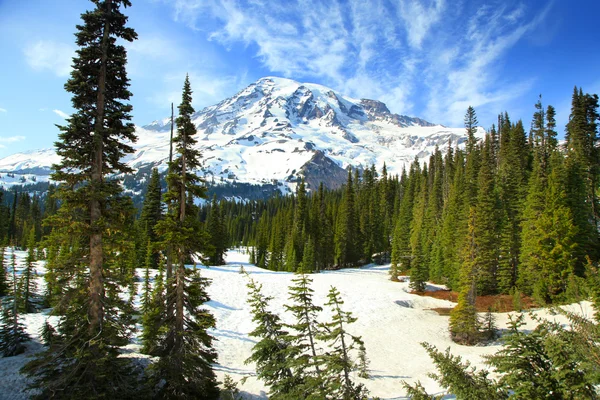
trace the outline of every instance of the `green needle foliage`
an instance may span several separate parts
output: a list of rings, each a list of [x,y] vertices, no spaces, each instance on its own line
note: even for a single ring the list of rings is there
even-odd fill
[[[53,292],[56,313],[61,313],[57,338],[48,349],[23,369],[32,377],[31,387],[39,390],[34,397],[61,399],[129,398],[137,396],[138,382],[128,360],[119,357],[118,347],[127,343],[130,332],[129,306],[118,297],[121,290],[119,265],[125,253],[118,251],[122,238],[119,234],[131,214],[131,200],[122,196],[119,181],[108,177],[132,171],[120,159],[134,150],[128,143],[136,141],[134,126],[130,121],[132,106],[125,103],[131,96],[126,70],[126,51],[121,41],[130,42],[137,38],[135,31],[126,26],[127,18],[120,10],[131,5],[130,0],[93,0],[94,9],[81,14],[82,24],[77,26],[76,41],[78,49],[73,60],[73,71],[64,88],[71,93],[75,112],[66,121],[67,125],[59,126],[60,132],[56,148],[61,160],[54,168],[53,180],[59,183],[55,196],[62,202],[59,211],[50,217],[48,223],[52,228],[50,242],[60,249],[57,263],[52,267],[60,289]]]
[[[212,344],[214,338],[208,333],[208,329],[216,327],[216,322],[212,314],[201,306],[210,300],[205,289],[211,283],[207,278],[201,277],[198,270],[187,268],[185,264],[193,255],[206,249],[206,239],[200,223],[197,218],[198,208],[194,203],[194,198],[205,197],[206,188],[200,185],[201,179],[192,172],[200,167],[200,152],[194,148],[196,128],[191,119],[193,114],[191,83],[186,75],[177,123],[177,134],[173,139],[176,156],[170,164],[167,178],[168,188],[164,197],[168,207],[167,216],[156,224],[156,232],[162,236],[164,247],[173,249],[175,269],[172,282],[167,282],[166,309],[173,311],[165,313],[164,325],[166,329],[165,337],[160,337],[156,352],[160,359],[149,368],[151,389],[157,398],[170,399],[203,399],[210,400],[219,398],[218,384],[213,368],[217,356]],[[148,339],[148,350],[151,350],[152,340]]]

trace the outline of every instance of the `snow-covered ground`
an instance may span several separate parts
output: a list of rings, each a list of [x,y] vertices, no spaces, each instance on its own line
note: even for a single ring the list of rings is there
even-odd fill
[[[344,308],[354,314],[359,320],[348,328],[352,333],[363,337],[370,362],[371,380],[355,379],[364,383],[373,395],[387,400],[403,398],[402,380],[413,383],[419,380],[430,393],[441,393],[441,387],[426,375],[436,369],[420,343],[428,342],[443,350],[450,347],[453,354],[458,354],[478,367],[484,367],[482,356],[496,352],[501,346],[500,342],[485,346],[466,347],[454,344],[448,336],[448,317],[438,315],[432,308],[454,306],[451,302],[409,294],[408,282],[395,283],[388,280],[389,265],[333,271],[312,275],[316,304],[324,305],[329,288],[336,285],[345,302]],[[289,316],[283,312],[283,306],[288,300],[288,287],[294,274],[264,270],[249,264],[247,255],[243,251],[233,250],[227,254],[227,266],[201,267],[203,275],[213,280],[208,290],[212,300],[207,305],[217,318],[217,328],[213,333],[217,340],[215,346],[219,356],[216,370],[220,380],[227,373],[236,381],[247,377],[246,384],[238,385],[247,398],[267,398],[267,387],[255,378],[254,366],[244,364],[256,340],[247,335],[254,327],[246,300],[248,278],[239,272],[241,266],[254,280],[263,285],[263,293],[274,298],[270,306],[289,322]],[[28,351],[23,355],[10,358],[0,358],[0,399],[24,399],[28,396],[20,392],[26,382],[18,371],[36,351],[40,351],[39,332],[47,313],[25,315],[28,332],[35,339],[28,344]],[[591,316],[592,310],[589,302],[571,305],[567,308]],[[134,343],[127,346],[127,357],[138,357],[139,344]],[[506,327],[509,314],[497,314],[498,328]],[[546,310],[536,310],[535,314],[550,318],[561,318],[553,316]],[[23,262],[25,254],[17,251],[18,261]],[[527,330],[535,325],[528,318]],[[324,320],[329,315],[326,309],[321,315]],[[44,272],[41,262],[37,273]]]

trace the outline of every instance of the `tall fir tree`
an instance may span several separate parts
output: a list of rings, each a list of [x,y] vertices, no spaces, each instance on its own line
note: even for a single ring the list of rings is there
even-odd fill
[[[164,258],[159,264],[159,268],[154,280],[154,287],[150,288],[149,268],[148,270],[147,284],[145,284],[145,297],[143,305],[141,341],[143,353],[155,356],[159,355],[160,344],[164,339],[167,329],[165,322],[166,306],[166,296],[164,262]]]
[[[348,176],[340,209],[336,231],[336,264],[341,267],[346,267],[354,265],[358,261],[357,240],[356,242],[357,230],[357,225],[355,209],[355,194],[351,170],[348,170]]]
[[[20,286],[21,297],[19,303],[19,312],[28,313],[36,312],[39,307],[39,297],[37,281],[37,275],[34,264],[36,260],[35,253],[35,231],[31,230],[29,234],[28,247],[28,253],[26,259],[19,286]]]
[[[216,377],[212,366],[217,357],[212,345],[213,337],[206,331],[217,324],[212,314],[201,306],[209,300],[206,290],[209,280],[200,276],[199,270],[186,268],[185,264],[192,256],[206,248],[206,238],[197,217],[198,209],[193,200],[206,197],[206,188],[200,185],[201,179],[193,172],[200,167],[200,152],[193,147],[197,142],[195,138],[196,128],[191,119],[193,112],[191,83],[186,75],[177,123],[177,134],[173,139],[177,156],[170,164],[167,178],[168,188],[165,197],[169,211],[164,219],[157,224],[156,231],[163,236],[165,245],[171,246],[176,264],[173,279],[174,287],[167,291],[167,302],[172,304],[173,314],[166,316],[167,332],[158,352],[160,359],[150,368],[150,382],[157,397],[168,399],[183,398],[206,399],[217,399],[219,395]]]
[[[598,225],[600,220],[598,206],[598,186],[600,170],[600,151],[598,147],[598,135],[597,130],[598,116],[598,95],[584,94],[581,88],[575,87],[572,99],[571,113],[567,124],[565,133],[567,156],[565,166],[569,175],[567,183],[569,206],[578,230],[576,240],[580,245],[576,269],[576,273],[581,276],[586,255],[590,255],[595,260],[599,259],[599,236]]]
[[[153,247],[159,241],[155,229],[156,225],[162,218],[162,212],[160,177],[157,169],[155,167],[152,171],[151,177],[148,184],[140,217],[140,222],[145,234],[142,240],[144,240],[146,247],[150,246],[152,253],[150,268],[155,270],[158,266],[159,254]]]
[[[7,295],[9,291],[9,285],[6,265],[5,256],[6,247],[0,245],[0,297],[3,297]]]
[[[475,305],[477,293],[477,262],[478,252],[475,233],[476,231],[476,217],[475,210],[472,206],[469,216],[468,233],[465,242],[465,246],[462,253],[462,262],[460,274],[460,287],[458,303],[453,309],[450,315],[449,328],[452,340],[461,344],[472,345],[476,344],[479,339],[479,329],[478,318]]]
[[[217,200],[215,195],[212,200],[208,218],[206,224],[206,228],[208,235],[208,261],[210,265],[221,265],[225,264],[225,254],[227,250],[227,233],[221,208]]]
[[[83,24],[77,26],[76,41],[78,49],[73,60],[71,77],[64,88],[73,95],[72,100],[75,112],[60,129],[56,150],[61,159],[60,163],[54,166],[53,180],[59,183],[56,196],[63,202],[60,211],[53,217],[54,239],[65,242],[69,237],[78,236],[81,246],[76,256],[78,266],[62,276],[71,276],[64,283],[63,295],[70,296],[69,300],[63,297],[64,311],[58,329],[61,338],[25,368],[33,378],[31,387],[38,389],[38,398],[128,398],[134,396],[137,386],[127,360],[118,357],[117,347],[125,342],[129,334],[123,312],[126,306],[114,288],[114,274],[109,267],[117,255],[111,251],[112,241],[107,232],[120,230],[120,214],[123,204],[119,182],[107,177],[130,172],[130,168],[121,161],[122,156],[134,152],[129,143],[136,141],[134,126],[130,121],[132,106],[126,103],[131,96],[126,70],[126,50],[120,41],[132,42],[137,36],[134,30],[126,26],[127,18],[120,10],[131,5],[130,0],[94,0],[95,9],[82,14]]]
[[[493,161],[491,153],[491,143],[489,135],[487,135],[481,153],[481,164],[478,176],[478,191],[475,216],[474,235],[477,249],[476,262],[477,269],[476,276],[478,293],[484,295],[495,294],[497,286],[498,254],[499,226],[498,220],[499,208],[493,173]]]
[[[19,299],[17,283],[16,264],[14,248],[11,255],[12,265],[12,277],[11,281],[12,285],[11,293],[3,298],[0,306],[1,310],[0,321],[0,351],[3,357],[11,357],[23,353],[25,350],[24,342],[26,342],[30,339],[25,329],[24,325],[20,320],[19,316],[18,303]]]
[[[510,289],[511,281],[514,282],[518,274],[521,244],[522,239],[521,228],[524,206],[527,193],[529,149],[521,120],[514,125],[510,123],[509,117],[506,113],[501,120],[501,140],[497,181],[498,192],[501,205],[501,217],[502,221],[500,229],[499,268],[505,278],[510,278],[508,282],[504,280],[501,286],[501,290],[506,295]]]

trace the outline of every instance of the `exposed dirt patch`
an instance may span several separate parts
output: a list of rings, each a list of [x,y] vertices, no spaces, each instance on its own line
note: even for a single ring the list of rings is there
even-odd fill
[[[486,312],[490,310],[493,312],[506,312],[515,311],[514,305],[513,296],[509,295],[495,295],[493,296],[477,296],[476,301],[476,307],[478,312]],[[439,290],[437,291],[416,292],[412,291],[411,294],[430,297],[454,302],[458,302],[458,292],[446,290]],[[521,306],[524,310],[536,307],[538,306],[533,300],[532,298],[522,295],[521,296]],[[437,312],[441,315],[449,315],[451,308],[437,308],[432,310]]]

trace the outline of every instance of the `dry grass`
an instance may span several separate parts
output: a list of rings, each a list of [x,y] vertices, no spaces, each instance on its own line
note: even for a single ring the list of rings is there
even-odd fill
[[[492,296],[477,296],[476,301],[476,307],[478,312],[486,312],[490,310],[493,312],[506,312],[515,311],[513,304],[513,297],[510,295],[494,295]],[[415,292],[410,293],[434,298],[456,302],[458,299],[458,292],[447,290],[437,290],[439,291]],[[536,307],[537,305],[532,298],[522,295],[521,296],[521,304],[524,310]],[[442,315],[449,315],[451,308],[437,308],[432,309]]]

